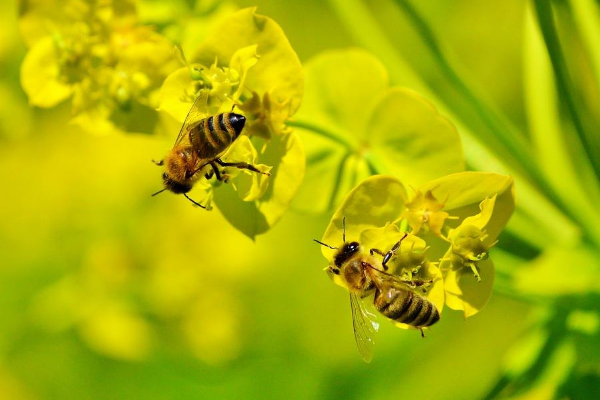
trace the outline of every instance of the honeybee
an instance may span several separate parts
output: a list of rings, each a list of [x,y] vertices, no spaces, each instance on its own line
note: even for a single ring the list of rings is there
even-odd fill
[[[372,295],[375,309],[389,319],[406,324],[421,330],[421,335],[424,336],[423,329],[432,325],[439,321],[440,316],[437,308],[431,301],[411,290],[431,284],[432,280],[404,280],[397,276],[386,272],[386,264],[400,247],[401,242],[407,237],[407,233],[386,253],[376,249],[371,249],[369,254],[363,254],[359,243],[355,241],[347,242],[345,232],[345,218],[343,224],[343,244],[341,248],[328,245],[315,239],[317,243],[337,251],[334,257],[333,262],[328,268],[331,273],[340,276],[348,288],[352,313],[355,340],[360,354],[365,362],[370,362],[373,354],[373,336],[378,331],[379,325],[375,315],[366,308],[364,299]],[[383,262],[373,255],[378,254],[383,256]]]
[[[151,196],[154,196],[166,190],[183,195],[194,204],[205,209],[207,207],[191,199],[187,194],[201,177],[200,172],[205,166],[210,165],[213,169],[205,175],[206,179],[211,179],[214,174],[219,181],[227,181],[228,176],[218,167],[235,167],[248,170],[270,176],[269,172],[262,172],[253,165],[245,162],[225,162],[220,158],[240,135],[244,127],[246,119],[243,115],[229,112],[208,116],[208,91],[203,91],[196,99],[187,115],[173,147],[164,159],[154,163],[160,166],[165,165],[165,171],[162,176],[165,187]]]

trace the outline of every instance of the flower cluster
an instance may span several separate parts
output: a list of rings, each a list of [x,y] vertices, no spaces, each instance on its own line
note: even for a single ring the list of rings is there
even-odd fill
[[[229,177],[227,186],[215,180],[201,182],[197,187],[206,192],[205,202],[210,203],[214,202],[230,223],[250,237],[267,231],[286,211],[304,175],[304,153],[298,137],[285,123],[298,109],[302,97],[304,82],[302,67],[299,60],[280,27],[270,18],[256,14],[253,7],[239,11],[224,19],[192,53],[189,58],[180,53],[184,66],[176,70],[167,77],[160,91],[159,109],[179,123],[183,122],[194,100],[201,95],[208,95],[207,116],[236,108],[246,116],[245,135],[237,139],[222,157],[226,161],[245,161],[259,165],[261,170],[270,172],[270,178],[245,170],[228,171]]]
[[[166,76],[177,67],[178,62],[173,53],[171,42],[152,29],[139,23],[133,1],[109,2],[90,0],[68,0],[64,2],[47,0],[33,3],[27,2],[21,9],[21,32],[29,48],[21,68],[21,83],[32,105],[45,108],[52,107],[68,98],[72,99],[73,121],[87,130],[100,133],[110,132],[116,128],[126,131],[152,133],[158,121],[158,116],[154,110],[158,104],[158,91]]]
[[[465,316],[473,315],[483,307],[490,297],[495,269],[487,254],[514,209],[512,177],[488,173],[464,172],[465,166],[461,142],[453,124],[425,99],[407,88],[390,87],[386,70],[376,58],[361,50],[351,49],[324,53],[307,63],[307,77],[306,98],[294,124],[298,127],[306,144],[309,163],[306,180],[300,190],[298,208],[321,211],[341,203],[334,215],[323,238],[324,243],[338,243],[342,235],[342,220],[347,219],[347,239],[360,242],[362,249],[376,249],[387,252],[403,237],[399,248],[388,264],[391,272],[406,282],[428,282],[426,295],[441,311],[444,305],[464,312]],[[308,198],[318,189],[331,188],[326,202]],[[324,247],[323,254],[331,261],[333,251]],[[398,177],[404,177],[410,184],[412,195]],[[333,280],[344,287],[344,280],[334,275]]]
[[[181,45],[176,47],[165,37],[148,26],[142,25],[136,11],[137,3],[133,0],[110,2],[91,0],[70,0],[60,4],[55,0],[46,0],[22,6],[20,23],[22,34],[30,48],[21,66],[21,83],[32,105],[49,108],[71,98],[73,121],[87,130],[103,133],[118,129],[130,132],[155,133],[158,127],[176,132],[197,97],[204,94],[208,99],[206,117],[235,108],[246,117],[245,135],[237,140],[223,157],[224,161],[249,162],[272,175],[269,177],[234,168],[228,169],[228,185],[223,185],[215,179],[210,181],[202,179],[197,188],[206,192],[204,203],[216,204],[225,217],[237,228],[251,238],[270,229],[286,211],[304,175],[304,151],[299,139],[285,123],[299,109],[304,87],[304,75],[301,63],[282,30],[272,19],[256,14],[252,7],[225,16],[221,15],[222,7],[215,9],[215,18],[204,25],[212,29],[200,35],[188,26],[180,35]],[[192,50],[193,37],[196,41]]]
[[[342,237],[343,220],[346,219],[346,240],[358,241],[363,249],[389,250],[404,237],[399,248],[388,264],[389,271],[408,284],[415,281],[429,282],[425,296],[436,305],[440,313],[445,304],[451,309],[462,310],[466,318],[478,312],[487,302],[490,296],[494,277],[494,267],[488,254],[498,235],[508,220],[514,208],[513,180],[509,177],[491,173],[464,172],[454,174],[426,183],[409,196],[403,183],[393,176],[377,175],[366,179],[350,192],[334,215],[322,239],[324,243],[338,243]],[[333,256],[333,249],[323,248],[323,255],[330,261]],[[335,275],[331,276],[338,285],[345,286],[344,281]],[[396,323],[401,327],[410,328],[406,324]],[[446,199],[443,204],[437,199]]]

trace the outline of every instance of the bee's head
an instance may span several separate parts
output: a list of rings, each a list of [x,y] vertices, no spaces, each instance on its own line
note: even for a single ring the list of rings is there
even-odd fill
[[[346,242],[342,247],[336,254],[334,258],[334,262],[337,267],[341,268],[342,264],[359,252],[360,246],[358,242]]]
[[[192,185],[188,183],[181,183],[174,180],[165,172],[162,177],[163,177],[163,182],[166,189],[171,191],[176,194],[184,194],[188,192],[192,189]]]
[[[245,124],[246,118],[242,115],[234,113],[230,113],[229,116],[229,122],[233,128],[236,134],[236,137],[240,135],[242,130],[243,130]]]

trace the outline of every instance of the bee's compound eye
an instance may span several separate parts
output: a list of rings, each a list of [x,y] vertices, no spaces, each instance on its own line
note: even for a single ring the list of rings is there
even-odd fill
[[[354,253],[358,251],[359,249],[359,243],[357,242],[351,242],[348,246],[348,250],[350,253]]]

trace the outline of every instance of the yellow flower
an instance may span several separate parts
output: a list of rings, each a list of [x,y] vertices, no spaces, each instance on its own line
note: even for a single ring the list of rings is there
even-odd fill
[[[456,219],[450,216],[447,212],[441,211],[444,207],[444,203],[439,203],[430,189],[424,194],[416,189],[413,199],[406,203],[407,210],[402,213],[401,217],[407,220],[409,225],[412,229],[412,234],[418,234],[422,228],[426,231],[429,230],[435,235],[443,237],[442,230],[446,219]]]
[[[43,1],[33,7],[24,7],[22,11],[22,32],[31,47],[23,62],[21,70],[21,83],[32,105],[50,108],[72,96],[73,121],[89,131],[105,133],[116,128],[127,131],[152,133],[158,121],[156,112],[158,89],[168,74],[177,67],[177,61],[171,51],[173,46],[169,41],[148,27],[137,25],[133,8],[129,2],[114,4],[71,0],[63,4],[52,1]],[[36,23],[47,29],[33,29]]]
[[[452,245],[452,251],[451,258],[452,268],[456,270],[466,267],[470,268],[478,281],[482,280],[481,279],[476,265],[478,261],[487,259],[489,250],[494,244],[486,245],[483,242],[487,236],[481,229],[474,225],[466,225],[463,223],[460,228],[455,230],[451,233],[450,238]]]
[[[406,189],[401,181],[391,176],[379,175],[367,178],[349,193],[333,216],[321,241],[339,248],[342,235],[343,220],[346,219],[346,240],[357,240],[364,249],[376,248],[386,253],[404,235],[401,230],[413,229],[402,241],[399,248],[389,262],[389,272],[408,282],[415,277],[432,280],[432,285],[426,295],[442,311],[444,303],[453,309],[462,310],[466,316],[471,316],[480,310],[489,300],[494,280],[494,268],[488,253],[514,210],[513,178],[491,173],[464,172],[446,176],[425,184],[417,190],[416,199],[406,202]],[[424,213],[430,213],[437,222],[427,231],[421,227]],[[336,250],[323,247],[321,252],[329,260],[333,259]],[[439,203],[432,194],[434,190],[446,199],[445,204]],[[456,216],[454,220],[448,220],[448,214],[439,210],[443,207]],[[333,276],[334,282],[345,287],[344,282],[339,276]],[[446,220],[448,237],[442,237],[441,232]],[[481,283],[472,276],[474,272],[481,278]],[[415,215],[422,217],[415,219]]]
[[[161,89],[159,109],[182,124],[192,104],[200,93],[208,93],[208,115],[229,111],[234,107],[246,116],[245,136],[238,138],[223,156],[224,160],[258,163],[263,171],[270,171],[271,177],[237,171],[228,171],[229,179],[225,185],[216,182],[204,187],[208,195],[231,224],[251,238],[270,229],[286,211],[304,175],[304,155],[303,148],[297,135],[284,124],[298,109],[302,97],[304,81],[301,64],[280,27],[270,18],[255,14],[254,7],[238,11],[218,24],[187,60],[182,54],[185,65],[168,76]]]

